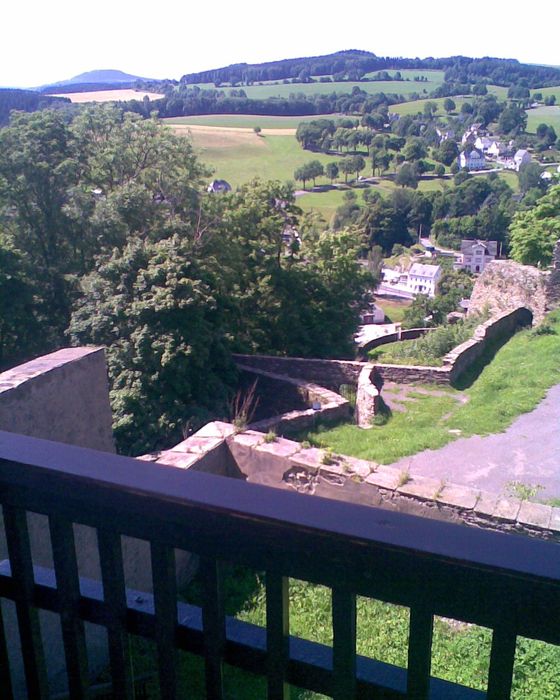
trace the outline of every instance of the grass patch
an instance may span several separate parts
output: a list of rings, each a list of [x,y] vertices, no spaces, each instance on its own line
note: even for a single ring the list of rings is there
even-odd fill
[[[487,684],[492,631],[482,627],[453,622],[435,617],[432,653],[432,674],[437,677],[484,691]],[[357,601],[357,634],[356,645],[358,654],[401,667],[406,669],[410,616],[408,608],[358,596]],[[517,644],[512,699],[517,700],[538,700],[560,696],[560,648],[519,637]],[[331,646],[333,641],[331,592],[328,588],[290,578],[290,634]],[[226,609],[245,621],[264,626],[266,622],[266,596],[263,576],[239,567],[231,569],[224,583]],[[225,696],[230,700],[257,700],[266,696],[266,680],[227,666],[224,670]],[[204,674],[203,659],[190,654],[180,653],[179,672],[182,684],[188,681],[188,696],[196,700],[204,698]],[[142,651],[142,670],[155,669],[155,649],[152,643],[139,640]],[[290,691],[290,700],[319,700],[324,696],[292,687]],[[153,691],[148,694],[149,699],[160,697]],[[135,658],[139,657],[139,647],[135,643]]]
[[[457,437],[449,430],[459,430],[462,437],[497,433],[505,430],[517,416],[532,410],[544,397],[549,388],[560,381],[560,344],[556,334],[535,334],[528,329],[519,332],[499,349],[492,359],[492,349],[470,372],[461,378],[457,388],[437,389],[437,393],[409,395],[403,412],[394,412],[387,424],[364,431],[354,425],[344,424],[329,429],[323,428],[306,434],[305,438],[317,446],[329,448],[338,453],[350,455],[386,464],[427,449],[438,449]],[[549,325],[560,333],[560,311],[549,315]]]
[[[400,301],[382,298],[375,298],[375,304],[382,308],[385,314],[387,322],[398,323],[403,321],[406,310],[412,302],[407,300]]]

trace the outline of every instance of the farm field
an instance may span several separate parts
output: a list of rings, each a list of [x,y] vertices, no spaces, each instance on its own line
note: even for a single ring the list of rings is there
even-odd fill
[[[137,91],[133,89],[118,89],[112,90],[85,92],[54,94],[51,96],[68,98],[74,103],[103,102],[137,100],[142,100],[146,97],[151,100],[156,100],[164,97],[164,94],[145,92],[147,91]]]
[[[371,82],[349,81],[322,83],[318,82],[314,83],[278,84],[244,86],[243,89],[248,97],[254,99],[265,99],[269,97],[287,97],[291,94],[315,95],[336,93],[343,94],[351,93],[355,86],[367,93],[374,94],[381,92],[406,96],[415,93],[428,94],[442,83],[440,82],[417,82],[411,81],[379,81]]]
[[[538,125],[542,123],[548,124],[554,128],[557,134],[560,134],[560,106],[540,106],[540,107],[528,110],[527,111],[528,118],[527,127],[527,131],[532,133],[536,132]]]
[[[559,86],[531,89],[531,95],[534,95],[536,93],[541,93],[543,96],[543,98],[551,95],[555,95],[557,103],[560,103],[560,84]]]
[[[204,115],[168,118],[163,120],[166,124],[173,126],[176,125],[193,125],[222,127],[239,127],[251,129],[259,125],[262,129],[297,129],[298,125],[302,122],[310,121],[323,118],[335,119],[343,117],[345,115],[331,114],[287,117],[262,115],[228,114],[214,114],[210,115]]]
[[[190,117],[188,122],[170,124],[176,132],[191,136],[193,143],[203,162],[213,170],[215,176],[227,180],[235,188],[255,178],[293,181],[294,170],[310,160],[316,159],[325,165],[340,160],[341,156],[304,151],[295,139],[293,127],[263,127],[262,136],[255,134],[252,128],[237,126],[209,126],[208,121],[216,122],[221,118],[223,123],[234,124],[237,120],[229,121],[228,115],[216,115],[215,120],[205,117]],[[346,188],[322,190],[298,195],[298,205],[305,210],[317,210],[328,222],[342,202]],[[452,178],[420,180],[418,187],[419,191],[437,191],[453,186]],[[377,179],[370,187],[388,197],[398,187],[391,180]],[[499,172],[499,177],[507,181],[514,191],[518,191],[518,178],[514,172]],[[358,196],[358,203],[361,203],[364,188],[353,188]],[[317,185],[327,185],[331,182],[324,177],[317,179]],[[274,120],[268,124],[279,123]],[[301,186],[296,182],[296,189]]]
[[[431,99],[427,97],[420,100],[416,100],[408,102],[404,102],[399,104],[390,106],[390,111],[402,115],[416,114],[423,111],[424,105],[427,101],[437,103],[440,114],[444,114],[443,103],[446,98],[439,98]],[[507,87],[489,85],[489,93],[494,94],[501,100],[507,99]],[[452,96],[451,98],[455,103],[457,107],[457,111],[460,111],[462,104],[467,101],[471,101],[474,98],[471,96]],[[419,83],[421,86],[423,83]]]

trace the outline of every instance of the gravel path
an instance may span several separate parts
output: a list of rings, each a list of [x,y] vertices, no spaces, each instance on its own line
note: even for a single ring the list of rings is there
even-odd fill
[[[520,415],[505,432],[485,437],[476,436],[459,439],[438,450],[427,450],[411,457],[403,458],[393,465],[399,469],[409,469],[411,474],[422,475],[496,492],[508,492],[508,483],[514,481],[533,486],[541,486],[536,498],[544,499],[560,496],[560,384],[550,389],[545,399],[532,412]]]

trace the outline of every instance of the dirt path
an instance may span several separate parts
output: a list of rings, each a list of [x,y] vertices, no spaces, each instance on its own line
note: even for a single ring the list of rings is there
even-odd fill
[[[560,496],[560,384],[550,389],[545,399],[532,412],[520,415],[505,432],[485,437],[476,436],[459,439],[438,450],[427,450],[411,457],[403,458],[393,465],[399,469],[408,469],[412,475],[417,474],[495,492],[507,493],[510,489],[509,484],[514,481],[530,486],[540,486],[536,497],[543,500]]]

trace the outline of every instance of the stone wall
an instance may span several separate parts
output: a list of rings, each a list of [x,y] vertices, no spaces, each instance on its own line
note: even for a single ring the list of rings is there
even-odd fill
[[[395,332],[375,338],[361,345],[359,349],[360,356],[365,358],[370,350],[383,345],[404,340],[412,340],[420,337],[433,330],[433,328],[416,328],[414,329],[401,329]]]
[[[100,347],[80,347],[63,349],[18,366],[0,374],[0,429],[8,431],[104,451],[115,452],[112,430],[112,420],[104,349]]]
[[[338,393],[304,380],[277,374],[246,365],[238,364],[238,369],[257,377],[259,381],[265,381],[269,390],[274,389],[275,393],[285,395],[286,387],[296,390],[298,400],[294,401],[294,409],[275,415],[266,417],[251,424],[252,429],[266,432],[272,430],[281,434],[314,428],[319,420],[325,423],[338,421],[349,417],[351,412],[349,402]],[[306,407],[297,407],[302,401]]]
[[[245,355],[237,354],[233,356],[237,364],[249,368],[259,369],[278,375],[282,375],[297,379],[302,379],[337,392],[342,384],[357,385],[358,377],[363,366],[363,362],[339,360],[329,360],[258,355]]]
[[[227,439],[228,447],[241,473],[251,482],[349,502],[389,509],[430,518],[493,530],[535,536],[560,542],[560,508],[520,500],[423,477],[411,476],[394,468],[350,457],[334,455],[316,448],[303,448],[299,443],[280,438],[273,442],[266,442],[262,433],[250,430],[239,434],[231,434]]]
[[[527,308],[517,308],[502,313],[491,318],[478,326],[473,333],[473,337],[455,348],[444,357],[442,367],[436,367],[405,365],[395,365],[376,363],[374,367],[374,376],[379,386],[379,380],[400,383],[411,383],[418,382],[425,383],[448,384],[455,380],[483,354],[492,342],[511,337],[520,327],[531,325],[533,315]]]
[[[553,271],[543,271],[528,265],[522,265],[511,260],[493,261],[488,264],[475,283],[470,301],[469,314],[481,312],[487,308],[493,316],[518,307],[525,307],[533,311],[534,323],[541,323],[546,312],[560,306],[560,247],[558,243],[554,252]]]

